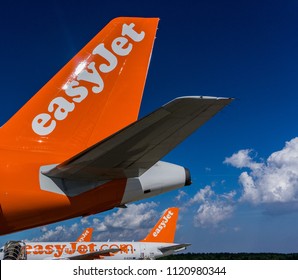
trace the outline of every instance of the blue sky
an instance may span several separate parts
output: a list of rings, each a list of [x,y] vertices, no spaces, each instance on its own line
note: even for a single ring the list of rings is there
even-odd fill
[[[143,98],[140,116],[145,115],[176,97],[186,95],[202,95],[234,97],[235,101],[212,119],[163,159],[187,167],[191,170],[193,181],[192,186],[133,204],[126,209],[117,209],[82,219],[80,218],[0,237],[0,244],[12,239],[45,240],[75,240],[85,226],[95,226],[94,240],[137,240],[143,238],[165,208],[178,205],[181,209],[176,242],[188,242],[193,244],[188,251],[193,252],[298,252],[298,138],[297,111],[298,93],[298,5],[297,1],[223,1],[219,0],[193,1],[118,1],[46,1],[33,1],[6,3],[1,5],[0,13],[1,33],[1,87],[0,122],[4,123],[106,24],[113,18],[120,16],[160,17],[160,21]]]

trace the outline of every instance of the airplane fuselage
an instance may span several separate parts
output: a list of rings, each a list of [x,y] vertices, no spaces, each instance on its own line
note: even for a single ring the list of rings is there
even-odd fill
[[[27,255],[27,260],[50,259],[66,259],[78,255],[82,255],[99,251],[110,249],[119,249],[119,251],[114,253],[110,253],[105,256],[99,257],[102,259],[128,260],[139,259],[153,259],[165,256],[158,248],[166,247],[177,244],[173,243],[164,243],[142,242],[78,242],[51,242],[47,243],[27,243],[26,247]]]
[[[0,222],[1,220],[0,234],[4,234],[28,228],[50,223],[64,219],[71,218],[78,215],[84,216],[110,209],[120,204],[125,188],[126,180],[115,180],[102,185],[100,189],[95,189],[83,194],[79,197],[72,197],[42,190],[39,181],[40,167],[50,160],[51,155],[38,154],[33,158],[32,153],[18,151],[9,153],[2,150],[1,157],[7,159],[0,163],[2,165],[0,171],[1,182],[0,186],[1,192],[1,213]],[[108,190],[113,185],[113,194]]]
[[[44,177],[41,172],[41,167],[50,163],[54,164],[59,156],[50,153],[40,152],[32,153],[32,151],[11,151],[3,149],[0,153],[1,158],[6,160],[0,161],[0,197],[1,201],[0,224],[0,235],[39,226],[44,225],[79,216],[86,216],[106,211],[130,202],[146,198],[184,186],[187,179],[185,169],[179,166],[163,162],[159,162],[141,176],[137,178],[123,179],[119,179],[102,182],[84,182],[77,186],[78,193],[67,193],[67,189],[49,179],[46,181],[40,179]],[[157,182],[152,181],[152,177],[157,178]],[[164,178],[156,175],[160,172]],[[176,175],[169,176],[172,172]],[[61,161],[65,160],[61,156]],[[85,190],[80,193],[80,189]]]

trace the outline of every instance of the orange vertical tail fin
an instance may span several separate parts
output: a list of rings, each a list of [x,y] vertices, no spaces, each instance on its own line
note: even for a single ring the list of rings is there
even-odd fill
[[[31,150],[55,152],[68,156],[77,153],[116,132],[137,119],[140,105],[158,22],[157,18],[123,18],[115,18],[108,24],[44,86],[1,128],[5,144],[9,146],[24,147]]]
[[[173,207],[166,210],[155,226],[149,233],[141,242],[158,242],[173,243],[175,238],[176,226],[178,218],[179,208]]]
[[[92,235],[93,231],[93,228],[86,228],[83,232],[78,238],[76,241],[77,242],[91,242]]]

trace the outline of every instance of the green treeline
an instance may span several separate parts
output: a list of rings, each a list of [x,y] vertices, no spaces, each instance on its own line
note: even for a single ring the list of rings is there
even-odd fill
[[[163,260],[298,260],[298,253],[283,254],[281,253],[188,253],[184,254],[178,254],[172,255],[165,257],[159,259]]]

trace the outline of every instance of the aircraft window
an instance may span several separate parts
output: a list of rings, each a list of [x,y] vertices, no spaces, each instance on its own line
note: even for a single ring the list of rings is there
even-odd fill
[[[0,248],[0,252],[3,252],[3,248]]]

